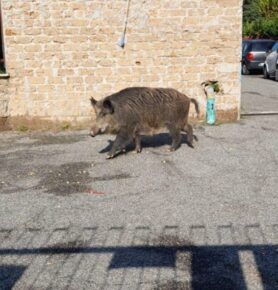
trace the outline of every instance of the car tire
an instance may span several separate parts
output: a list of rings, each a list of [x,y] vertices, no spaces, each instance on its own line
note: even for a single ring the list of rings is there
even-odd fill
[[[242,74],[245,75],[250,75],[251,72],[250,71],[245,63],[243,63],[242,66]]]
[[[265,65],[263,67],[263,75],[265,79],[269,79],[269,76],[270,78],[268,71],[267,73],[267,69]]]
[[[275,81],[278,81],[278,68],[275,73]]]

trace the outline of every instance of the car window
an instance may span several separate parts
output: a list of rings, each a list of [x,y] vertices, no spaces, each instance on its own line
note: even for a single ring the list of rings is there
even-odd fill
[[[248,50],[250,46],[250,43],[246,42],[244,42],[243,45],[242,49],[242,53],[245,54]]]
[[[248,45],[246,44],[248,43],[243,43],[242,50],[243,54],[246,50]]]
[[[278,50],[278,43],[277,41],[273,47],[272,46],[272,51],[274,51]]]
[[[273,42],[254,42],[252,45],[252,51],[266,51],[271,49],[273,45]]]

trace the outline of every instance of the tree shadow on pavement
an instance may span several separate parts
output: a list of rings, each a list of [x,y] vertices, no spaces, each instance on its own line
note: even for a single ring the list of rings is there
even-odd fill
[[[209,290],[248,289],[246,277],[246,267],[243,269],[240,253],[253,253],[255,266],[248,267],[248,271],[256,271],[256,273],[247,273],[252,276],[257,275],[261,281],[263,289],[278,289],[278,245],[257,244],[229,245],[196,245],[189,239],[179,239],[176,235],[160,236],[152,242],[143,242],[137,245],[107,245],[107,240],[100,244],[91,244],[91,238],[87,239],[66,240],[68,229],[56,229],[48,234],[50,235],[60,232],[63,237],[63,242],[48,244],[44,246],[36,247],[27,246],[23,247],[8,247],[0,248],[0,262],[7,257],[14,257],[13,260],[17,261],[18,265],[0,265],[0,273],[1,289],[10,289],[22,275],[26,267],[31,266],[34,257],[40,257],[46,262],[38,264],[39,270],[37,276],[50,271],[53,275],[51,267],[57,267],[55,277],[50,278],[51,284],[53,279],[57,279],[57,273],[63,272],[65,266],[69,272],[65,277],[71,281],[77,276],[76,272],[94,271],[97,267],[98,257],[108,255],[110,258],[105,270],[97,270],[105,273],[107,280],[110,272],[118,271],[122,274],[129,269],[141,271],[145,269],[157,269],[159,272],[166,269],[176,272],[180,272],[191,277],[188,281],[181,281],[176,278],[160,280],[154,277],[154,284],[153,289],[188,289],[199,290],[204,289]],[[45,234],[44,230],[36,229],[28,233],[35,239],[36,235]],[[23,256],[24,266],[19,262]],[[28,285],[29,281],[24,281],[24,285]],[[29,266],[27,262],[29,258],[31,260]],[[81,263],[85,258],[87,263]],[[139,284],[145,283],[138,280]],[[37,285],[29,285],[31,288]],[[94,228],[94,235],[97,233]],[[97,276],[98,272],[93,274]],[[184,253],[185,257],[181,258]]]
[[[0,289],[12,289],[15,284],[20,278],[23,274],[26,268],[27,267],[16,265],[7,265],[3,264],[5,265],[0,265]]]

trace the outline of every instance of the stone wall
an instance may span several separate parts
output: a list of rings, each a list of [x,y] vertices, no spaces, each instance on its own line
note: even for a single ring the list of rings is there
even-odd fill
[[[127,4],[127,0],[1,0],[5,49],[6,67],[10,77],[9,81],[0,79],[0,88],[5,87],[5,93],[1,93],[0,98],[8,100],[8,115],[15,119],[19,117],[38,118],[44,120],[81,122],[89,119],[92,113],[88,99],[92,96],[98,99],[129,86],[150,86],[173,87],[199,100],[203,114],[205,109],[205,97],[200,84],[207,79],[216,79],[223,85],[224,93],[217,98],[217,108],[221,120],[234,120],[238,118],[240,99],[240,68],[242,0],[131,0],[127,28],[127,44],[123,50],[116,45],[123,31]]]

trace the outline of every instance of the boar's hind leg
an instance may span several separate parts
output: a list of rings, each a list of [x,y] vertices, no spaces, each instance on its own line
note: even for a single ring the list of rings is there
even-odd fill
[[[111,159],[111,158],[115,157],[115,155],[121,151],[124,151],[126,145],[130,142],[130,138],[128,133],[126,131],[122,130],[120,130],[120,131],[117,135],[115,140],[113,143],[112,147],[107,156],[107,159]]]
[[[187,142],[190,147],[194,148],[193,143],[193,129],[192,125],[188,124],[186,126],[185,124],[183,131],[185,131],[187,134]]]
[[[174,151],[178,149],[181,143],[181,132],[180,128],[179,128],[174,125],[168,125],[169,132],[171,136],[172,140],[172,145],[171,143],[170,151]]]

